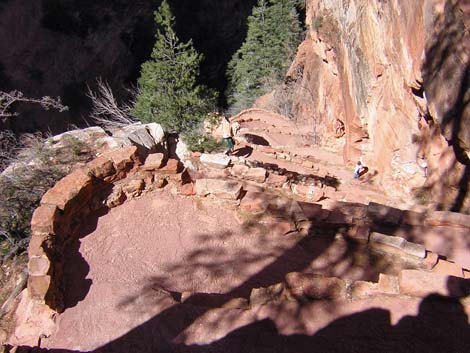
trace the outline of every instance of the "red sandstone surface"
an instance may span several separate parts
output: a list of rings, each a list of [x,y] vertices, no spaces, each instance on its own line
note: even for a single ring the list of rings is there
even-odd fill
[[[264,305],[253,304],[249,309],[243,302],[230,299],[238,297],[248,298],[252,288],[271,285],[282,281],[287,273],[295,271],[313,271],[352,280],[376,280],[379,272],[396,272],[400,266],[387,261],[386,257],[374,257],[349,243],[326,236],[302,238],[291,236],[274,236],[254,222],[249,222],[210,202],[175,196],[165,190],[151,193],[123,204],[98,218],[91,218],[81,229],[81,239],[70,251],[66,270],[67,282],[66,311],[58,317],[57,333],[42,341],[42,346],[65,352],[77,351],[110,352],[204,352],[208,351],[225,352],[293,351],[306,352],[370,352],[380,346],[382,351],[415,352],[419,351],[440,352],[451,346],[462,352],[468,350],[468,319],[464,308],[469,309],[468,303],[441,297],[409,298],[398,296],[384,296],[352,301],[320,300],[306,303],[286,301]],[[205,297],[203,293],[224,294]],[[183,304],[181,296],[189,299]]]

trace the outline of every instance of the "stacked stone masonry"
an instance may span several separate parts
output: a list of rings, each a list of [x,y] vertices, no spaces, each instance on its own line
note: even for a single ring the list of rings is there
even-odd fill
[[[343,239],[367,246],[373,252],[392,254],[413,263],[413,269],[402,270],[396,275],[380,274],[378,282],[350,281],[314,273],[288,273],[283,282],[264,288],[254,288],[249,298],[221,298],[219,294],[201,293],[182,293],[182,300],[190,300],[193,305],[216,306],[220,302],[225,307],[247,309],[255,305],[286,300],[304,301],[325,299],[330,300],[354,300],[379,295],[399,295],[423,297],[431,293],[457,297],[470,294],[469,272],[457,264],[392,231],[404,227],[420,229],[440,226],[455,229],[470,229],[470,216],[448,212],[419,213],[394,208],[372,202],[368,204],[337,202],[334,210],[326,209],[316,202],[335,190],[328,185],[304,183],[301,178],[267,169],[234,157],[193,154],[189,161],[193,169],[186,169],[177,159],[168,159],[164,153],[153,153],[143,157],[135,146],[131,146],[109,151],[61,180],[43,196],[40,206],[34,212],[31,223],[32,236],[28,251],[29,260],[28,265],[29,274],[27,290],[28,298],[42,306],[43,321],[54,324],[53,314],[64,310],[64,255],[67,248],[76,238],[76,230],[82,219],[92,212],[104,207],[114,207],[145,192],[170,185],[170,190],[182,196],[210,199],[243,214],[256,215],[258,222],[275,235],[296,234],[300,236],[315,236],[315,231],[341,230]]]

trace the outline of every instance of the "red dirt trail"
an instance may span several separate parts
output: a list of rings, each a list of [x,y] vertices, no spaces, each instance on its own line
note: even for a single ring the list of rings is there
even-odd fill
[[[58,318],[58,331],[52,336],[42,340],[42,346],[61,352],[327,352],[470,352],[470,332],[468,324],[468,303],[437,297],[418,299],[398,297],[379,297],[351,302],[320,301],[307,303],[287,302],[256,306],[249,309],[218,308],[180,303],[175,298],[183,291],[227,294],[219,297],[222,305],[230,297],[249,297],[250,289],[280,282],[287,273],[294,271],[313,271],[353,280],[377,280],[378,273],[395,270],[383,259],[377,258],[332,237],[300,238],[292,236],[276,237],[257,227],[256,221],[249,226],[232,212],[205,201],[175,196],[166,190],[152,193],[130,201],[89,222],[82,227],[80,240],[70,252],[67,265],[67,309]]]

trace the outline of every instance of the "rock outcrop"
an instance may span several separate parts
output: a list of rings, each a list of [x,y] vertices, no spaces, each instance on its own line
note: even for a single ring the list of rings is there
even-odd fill
[[[394,185],[387,190],[398,196],[409,195],[412,189],[424,186],[438,202],[459,211],[465,205],[457,188],[468,179],[464,170],[469,160],[462,151],[470,151],[468,92],[468,74],[470,35],[468,31],[470,5],[466,0],[438,1],[396,1],[336,0],[328,1],[308,0],[307,5],[306,20],[308,35],[298,50],[297,56],[288,73],[288,80],[294,89],[293,112],[299,124],[307,126],[320,139],[316,139],[321,145],[343,150],[345,162],[354,162],[361,157],[378,172],[384,185]]]

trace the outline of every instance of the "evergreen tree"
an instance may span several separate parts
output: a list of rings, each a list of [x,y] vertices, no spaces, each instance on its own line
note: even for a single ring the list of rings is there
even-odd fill
[[[228,74],[229,80],[228,97],[232,110],[237,111],[249,107],[256,98],[270,91],[276,83],[282,82],[284,76],[290,64],[300,40],[301,26],[296,8],[298,0],[259,0],[257,5],[253,10],[252,15],[248,17],[248,28],[246,40],[232,58],[228,65]]]
[[[194,48],[191,40],[186,43],[181,43],[175,32],[175,20],[167,0],[164,0],[159,8],[155,13],[155,18],[157,25],[156,41],[150,59],[142,65],[140,78],[138,82],[140,92],[136,99],[132,114],[143,122],[159,122],[166,131],[171,132],[184,133],[192,130],[205,118],[207,113],[215,109],[216,94],[205,86],[198,84],[199,67],[203,59],[202,55],[198,54]]]

